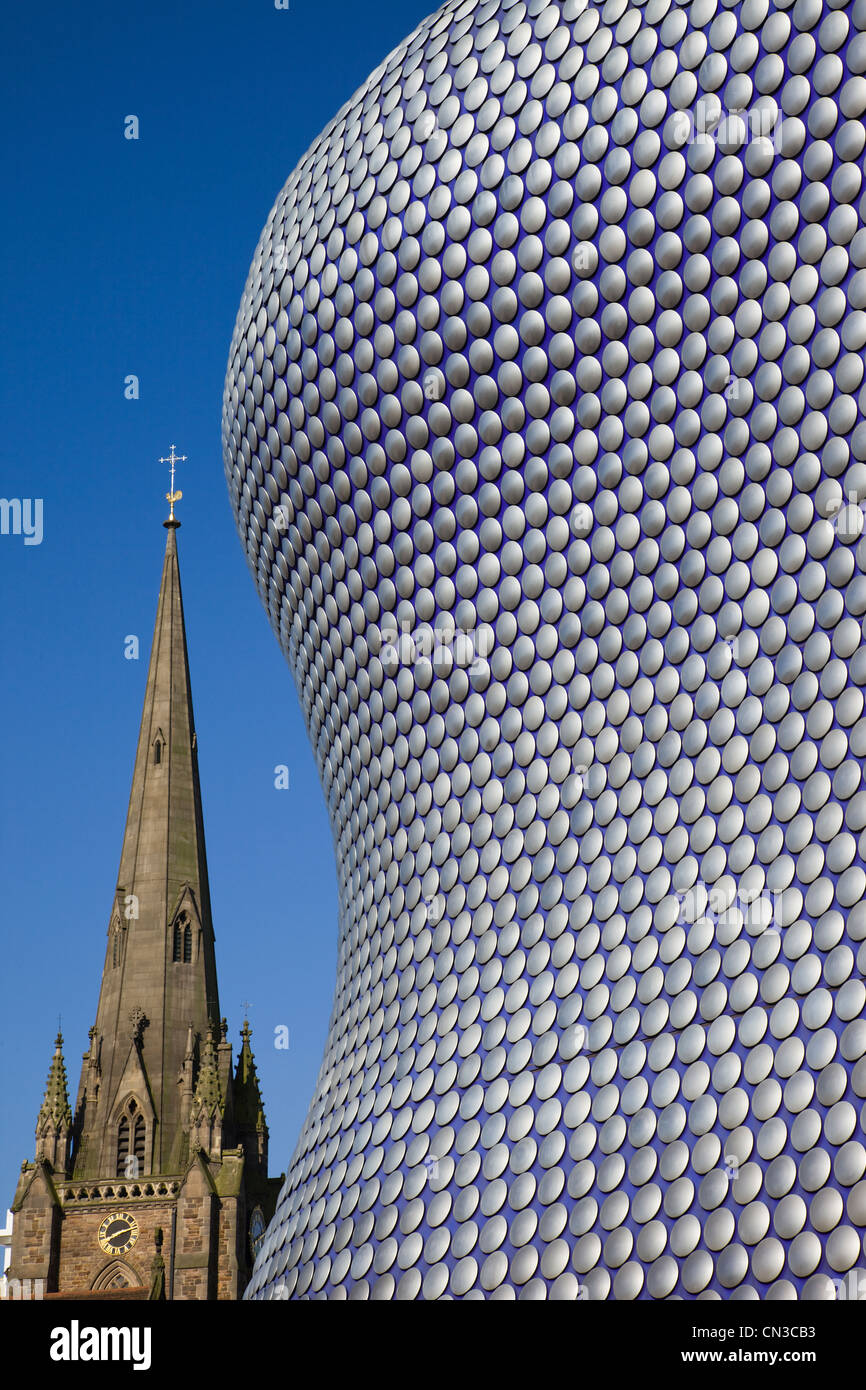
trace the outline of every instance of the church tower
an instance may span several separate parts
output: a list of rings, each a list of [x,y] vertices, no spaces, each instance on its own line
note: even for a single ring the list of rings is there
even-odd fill
[[[90,1030],[74,1110],[70,1108],[59,1034],[36,1127],[35,1161],[23,1164],[15,1199],[10,1277],[43,1281],[46,1296],[193,1299],[235,1299],[241,1297],[265,1223],[272,1213],[281,1180],[267,1177],[267,1130],[246,1021],[235,1073],[226,1022],[220,1014],[195,733],[179,572],[173,486],[155,628],[118,875],[109,917],[106,950],[95,1023]]]

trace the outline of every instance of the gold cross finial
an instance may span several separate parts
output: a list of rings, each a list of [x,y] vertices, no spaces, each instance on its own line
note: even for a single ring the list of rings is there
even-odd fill
[[[174,503],[182,499],[182,494],[181,490],[175,491],[174,483],[176,463],[187,461],[187,455],[178,456],[175,452],[175,446],[172,442],[170,449],[170,455],[159,459],[159,463],[168,463],[171,469],[170,492],[166,494],[166,498],[170,503],[170,514],[169,521],[174,521]]]

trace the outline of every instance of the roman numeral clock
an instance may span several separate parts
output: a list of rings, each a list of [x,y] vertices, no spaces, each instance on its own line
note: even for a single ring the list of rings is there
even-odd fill
[[[129,1251],[137,1241],[139,1234],[139,1228],[135,1217],[126,1212],[115,1212],[108,1215],[100,1225],[98,1233],[98,1243],[105,1253],[118,1255]]]

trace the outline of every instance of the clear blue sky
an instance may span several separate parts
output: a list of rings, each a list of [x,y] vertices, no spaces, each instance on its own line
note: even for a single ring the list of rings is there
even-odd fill
[[[307,146],[377,64],[435,6],[428,0],[365,4],[292,0],[287,12],[266,1],[72,6],[53,0],[37,7],[14,6],[4,11],[4,70],[0,93],[3,170],[0,378],[5,439],[0,496],[43,500],[43,543],[25,546],[23,536],[0,535],[0,703],[3,735],[0,828],[3,1025],[0,1032],[0,1213],[12,1200],[21,1161],[33,1156],[35,1123],[61,1012],[72,1101],[95,1012],[140,716],[165,537],[167,474],[155,461],[173,442],[190,457],[181,474],[179,549],[195,710],[222,1005],[235,1047],[247,999],[271,1135],[271,1172],[284,1171],[306,1112],[322,1055],[334,987],[337,901],[330,829],[290,674],[256,595],[231,518],[220,449],[221,394],[229,342],[251,255],[276,194]],[[290,791],[275,791],[273,769],[280,762],[290,766]],[[124,660],[124,638],[139,636],[141,660]],[[290,1028],[289,1052],[272,1047],[275,1027]],[[140,140],[124,140],[124,117],[139,117]],[[139,376],[140,399],[124,399],[126,375]]]

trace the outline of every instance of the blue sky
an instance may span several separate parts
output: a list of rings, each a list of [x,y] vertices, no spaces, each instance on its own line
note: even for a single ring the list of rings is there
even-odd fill
[[[334,987],[337,901],[330,828],[291,677],[256,595],[231,518],[220,449],[221,394],[229,342],[251,255],[279,188],[316,135],[388,52],[434,7],[429,0],[366,4],[291,0],[288,12],[264,1],[74,7],[52,0],[37,8],[13,7],[4,14],[4,78],[0,91],[5,203],[0,280],[0,395],[4,425],[1,496],[42,502],[42,544],[25,544],[23,535],[0,535],[0,705],[3,735],[0,816],[3,1024],[0,1034],[0,1211],[11,1202],[21,1161],[33,1156],[35,1124],[60,1013],[73,1103],[88,1029],[94,1018],[138,730],[165,538],[167,471],[156,462],[173,441],[190,458],[180,471],[179,545],[223,1011],[235,1046],[247,999],[271,1136],[271,1172],[284,1171],[309,1103],[322,1054]],[[276,764],[290,766],[290,790],[274,790]],[[274,1049],[274,1029],[290,1028],[289,1052]],[[124,640],[138,635],[142,657],[125,660]],[[138,116],[139,140],[124,139],[124,119]],[[124,380],[135,374],[140,398],[125,400]]]

